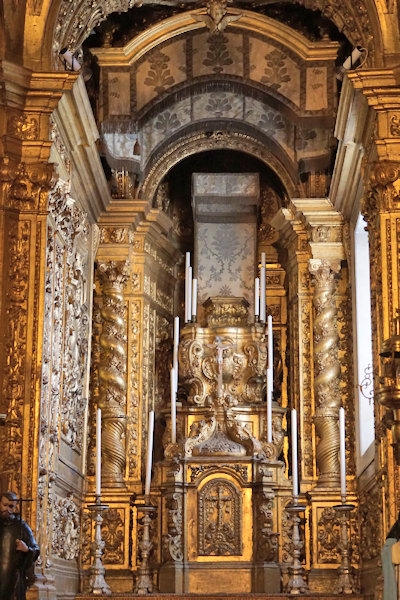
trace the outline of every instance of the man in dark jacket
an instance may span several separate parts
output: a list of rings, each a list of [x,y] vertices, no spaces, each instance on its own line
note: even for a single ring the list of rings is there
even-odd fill
[[[14,492],[3,492],[0,497],[0,600],[25,600],[26,594],[26,572],[33,564],[37,559],[39,555],[39,548],[37,543],[29,526],[21,518],[16,515],[16,510],[18,499]]]

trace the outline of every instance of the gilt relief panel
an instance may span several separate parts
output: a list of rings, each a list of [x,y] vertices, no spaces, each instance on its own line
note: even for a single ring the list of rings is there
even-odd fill
[[[241,555],[241,532],[242,512],[240,491],[233,483],[220,479],[209,481],[199,492],[198,501],[199,531],[198,550],[200,555],[227,556]]]

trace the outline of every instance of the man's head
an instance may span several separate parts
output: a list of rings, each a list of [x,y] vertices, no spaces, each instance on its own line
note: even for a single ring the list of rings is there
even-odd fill
[[[16,493],[9,491],[1,493],[0,499],[0,519],[13,519],[15,515],[16,508],[18,499]]]

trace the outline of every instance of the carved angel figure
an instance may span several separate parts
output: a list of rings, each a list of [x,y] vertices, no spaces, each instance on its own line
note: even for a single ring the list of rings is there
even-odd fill
[[[210,0],[207,4],[207,9],[206,14],[193,14],[191,15],[195,20],[204,22],[212,35],[223,32],[229,23],[237,20],[241,18],[242,14],[241,12],[229,12],[228,14],[226,0]]]

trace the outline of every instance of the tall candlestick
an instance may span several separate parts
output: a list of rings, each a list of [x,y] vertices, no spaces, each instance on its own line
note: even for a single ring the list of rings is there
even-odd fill
[[[98,407],[96,417],[96,458],[95,481],[95,492],[96,496],[101,496],[101,409]]]
[[[291,435],[292,457],[292,477],[293,495],[294,499],[298,497],[298,463],[297,430],[297,414],[296,409],[292,409],[291,414]]]
[[[149,496],[150,492],[151,477],[152,465],[153,445],[154,435],[154,410],[149,411],[148,435],[147,438],[147,456],[146,467],[145,490],[145,496]]]
[[[346,461],[345,438],[345,412],[343,407],[340,407],[339,412],[339,421],[340,443],[340,475],[341,493],[342,499],[346,497]]]
[[[264,324],[266,317],[266,268],[265,264],[266,260],[266,256],[264,252],[261,255],[261,259],[260,282],[260,321]]]
[[[176,380],[175,369],[171,368],[170,380],[171,392],[171,441],[174,445],[176,442],[176,394],[177,390],[176,385]]]
[[[195,323],[196,319],[197,313],[197,278],[193,278],[192,283],[192,294],[191,305],[192,319]]]
[[[267,442],[272,444],[272,394],[273,382],[272,373],[270,367],[267,370]]]
[[[260,312],[260,280],[257,276],[257,278],[255,278],[255,283],[254,304],[254,313],[256,320],[259,316]]]

